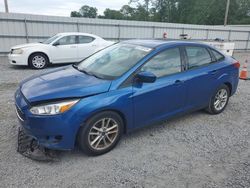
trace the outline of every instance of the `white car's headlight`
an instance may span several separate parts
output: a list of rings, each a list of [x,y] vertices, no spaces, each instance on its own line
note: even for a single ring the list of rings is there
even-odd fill
[[[23,53],[23,49],[19,48],[20,49],[14,49],[12,50],[12,54],[22,54]]]
[[[79,101],[79,99],[75,99],[77,100],[64,101],[53,103],[37,106],[32,107],[30,110],[31,113],[37,115],[53,115],[62,113],[67,111],[68,110],[73,106]]]

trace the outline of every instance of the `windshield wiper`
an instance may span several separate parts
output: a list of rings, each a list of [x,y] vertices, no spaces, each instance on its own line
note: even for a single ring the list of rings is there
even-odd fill
[[[78,68],[77,66],[77,70],[81,71],[79,72],[82,72],[88,75],[92,75],[90,73],[83,69],[80,70],[80,69],[78,69]]]
[[[93,76],[99,79],[104,79],[102,77],[98,76],[92,72],[89,72],[83,69],[80,70],[76,64],[73,64],[72,66],[79,71],[91,76]]]
[[[87,74],[95,77],[99,79],[103,79],[103,78],[97,75],[92,72],[88,72]]]
[[[76,64],[72,64],[73,68],[77,69],[78,70],[79,70],[77,65]]]

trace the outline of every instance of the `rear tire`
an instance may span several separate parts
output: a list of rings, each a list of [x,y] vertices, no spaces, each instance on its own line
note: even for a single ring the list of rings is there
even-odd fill
[[[223,84],[223,85],[219,87],[213,95],[210,101],[208,108],[206,110],[211,114],[218,114],[222,112],[223,112],[227,105],[229,100],[230,95],[230,91],[227,85]]]
[[[83,150],[87,155],[91,155],[94,156],[103,154],[108,152],[114,148],[119,141],[123,132],[123,128],[124,126],[123,121],[119,114],[116,113],[112,111],[106,111],[95,115],[88,120],[80,129],[78,133],[78,139],[77,137],[78,144],[81,150]]]
[[[43,69],[48,66],[49,62],[49,60],[47,56],[45,54],[41,53],[35,53],[31,55],[30,56],[28,60],[28,63],[31,68],[36,69]]]

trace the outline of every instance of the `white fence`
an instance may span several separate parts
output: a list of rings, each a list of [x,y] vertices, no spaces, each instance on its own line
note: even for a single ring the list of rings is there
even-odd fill
[[[162,38],[164,32],[167,32],[167,38],[172,39],[179,39],[179,34],[187,34],[194,40],[213,40],[216,38],[220,38],[227,41],[233,41],[236,43],[235,50],[250,50],[250,31],[247,27],[241,28],[230,26],[226,27],[222,26],[214,26],[198,25],[180,24],[166,23],[133,21],[101,19],[78,18],[47,16],[24,14],[4,13],[0,13],[0,54],[5,55],[9,52],[10,47],[17,44],[41,41],[59,32],[84,32],[98,35],[106,39],[120,41],[118,40],[123,40],[135,38],[153,38],[158,39]]]

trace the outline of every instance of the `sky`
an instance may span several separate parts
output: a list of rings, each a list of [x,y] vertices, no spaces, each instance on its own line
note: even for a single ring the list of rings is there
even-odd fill
[[[8,0],[9,10],[9,12],[18,13],[39,14],[44,15],[65,16],[70,16],[70,12],[75,10],[77,11],[79,10],[81,6],[86,5],[92,6],[97,8],[98,10],[98,14],[103,14],[103,11],[107,8],[118,10],[123,6],[121,5],[127,4],[129,0]],[[0,12],[4,12],[5,11],[4,4],[4,0],[0,0]]]

